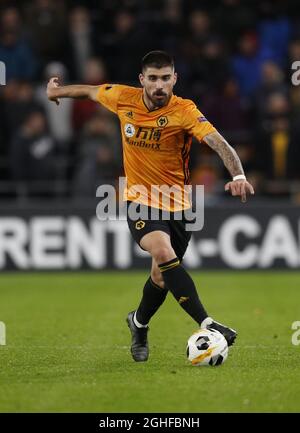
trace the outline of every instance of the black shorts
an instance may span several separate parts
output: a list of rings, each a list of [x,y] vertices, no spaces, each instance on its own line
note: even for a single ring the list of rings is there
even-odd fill
[[[170,213],[171,218],[164,220],[162,211],[156,210],[159,215],[159,219],[151,220],[151,208],[141,204],[137,205],[137,212],[139,212],[143,209],[147,215],[147,219],[143,219],[139,218],[134,220],[130,218],[127,211],[127,220],[130,232],[136,242],[140,247],[140,242],[143,236],[151,232],[159,230],[169,234],[172,246],[177,256],[181,261],[187,249],[191,236],[191,231],[186,231],[186,223],[192,223],[192,221],[186,219],[182,211],[180,220],[176,220],[174,216],[175,214],[171,212]],[[132,202],[127,202],[127,210],[129,205]]]

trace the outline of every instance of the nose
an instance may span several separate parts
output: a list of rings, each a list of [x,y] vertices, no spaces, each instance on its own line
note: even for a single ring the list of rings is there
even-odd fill
[[[158,89],[162,89],[163,87],[163,81],[159,79],[156,81],[156,87],[157,91]]]

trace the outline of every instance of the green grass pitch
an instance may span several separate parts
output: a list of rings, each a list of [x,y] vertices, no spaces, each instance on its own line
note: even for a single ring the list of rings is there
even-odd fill
[[[147,273],[139,272],[98,273],[4,274],[0,275],[0,320],[6,324],[7,344],[0,347],[0,412],[190,412],[300,412],[300,383],[299,379],[300,359],[300,347],[292,344],[292,322],[300,320],[300,274],[295,272],[192,272],[203,301],[211,315],[217,320],[236,328],[240,334],[225,364],[218,367],[192,367],[187,361],[185,353],[187,338],[198,328],[169,294],[165,303],[151,322],[149,337],[150,343],[150,360],[145,363],[133,363],[130,354],[130,335],[125,322],[126,314],[137,306]]]

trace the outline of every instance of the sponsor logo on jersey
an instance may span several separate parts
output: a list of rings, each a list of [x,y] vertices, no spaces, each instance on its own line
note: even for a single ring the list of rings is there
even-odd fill
[[[200,122],[206,122],[207,120],[205,116],[200,116],[197,118],[198,122],[202,123]]]

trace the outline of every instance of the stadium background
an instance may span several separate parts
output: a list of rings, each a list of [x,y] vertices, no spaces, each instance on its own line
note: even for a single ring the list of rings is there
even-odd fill
[[[299,286],[300,198],[300,86],[291,85],[292,63],[300,60],[300,8],[297,0],[258,1],[128,0],[75,1],[41,0],[14,2],[2,0],[0,10],[0,60],[6,64],[6,86],[0,86],[0,318],[7,326],[6,346],[0,346],[1,360],[0,380],[1,384],[0,411],[122,411],[186,412],[213,411],[299,411],[298,385],[299,346],[291,344],[291,324],[299,319]],[[151,360],[145,365],[134,365],[129,355],[129,336],[124,321],[127,313],[136,305],[148,273],[149,260],[132,242],[125,222],[98,221],[96,217],[96,186],[103,184],[116,184],[118,176],[123,174],[118,119],[91,101],[62,100],[59,107],[47,100],[45,91],[48,78],[57,75],[64,84],[117,82],[136,85],[142,56],[151,49],[164,49],[174,55],[179,79],[174,93],[194,100],[200,109],[236,149],[257,194],[245,204],[224,193],[224,183],[230,179],[219,157],[202,144],[194,143],[191,158],[192,182],[205,185],[205,223],[203,231],[194,235],[185,261],[212,316],[239,329],[239,341],[230,354],[228,362],[219,370],[196,371],[185,365],[185,342],[195,326],[169,296],[151,329]],[[97,272],[60,272],[81,269]],[[37,270],[52,270],[48,273],[29,272]]]
[[[141,57],[151,49],[164,49],[174,55],[179,76],[176,93],[194,100],[209,119],[237,150],[256,195],[244,206],[224,194],[223,187],[229,176],[219,157],[203,145],[194,142],[190,162],[192,183],[204,184],[206,209],[204,230],[196,236],[191,260],[186,260],[187,266],[253,268],[283,267],[296,268],[300,265],[298,208],[300,200],[300,146],[300,86],[291,85],[292,63],[300,58],[299,8],[296,1],[275,1],[243,2],[236,0],[210,1],[106,1],[70,2],[39,0],[19,3],[1,2],[0,58],[6,65],[6,86],[0,86],[0,197],[1,209],[0,232],[0,269],[127,268],[145,266],[145,256],[132,244],[125,224],[112,230],[105,224],[95,223],[96,187],[102,184],[116,184],[116,179],[123,174],[121,145],[117,119],[110,113],[91,101],[62,100],[59,107],[48,102],[45,91],[48,77],[58,76],[64,84],[117,82],[137,85]],[[78,215],[77,236],[67,236],[73,229],[69,217]],[[77,251],[78,260],[69,257],[68,248]],[[232,254],[242,260],[229,259]],[[36,255],[43,255],[44,259],[36,260]],[[114,243],[115,248],[103,247]],[[122,261],[117,256],[128,257]],[[97,257],[90,257],[93,250]]]

